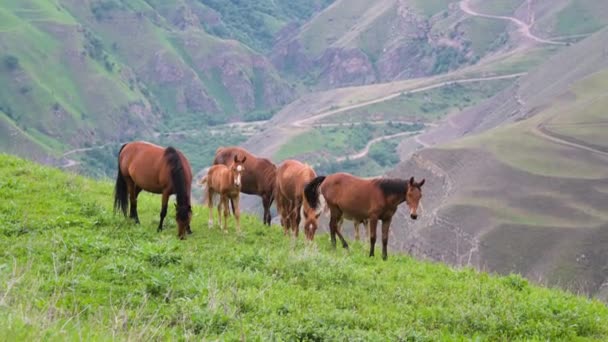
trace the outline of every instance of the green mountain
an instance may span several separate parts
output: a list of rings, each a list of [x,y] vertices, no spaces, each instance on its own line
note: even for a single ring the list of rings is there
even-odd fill
[[[80,177],[2,154],[0,158],[0,187],[4,200],[0,202],[0,247],[0,335],[3,340],[62,340],[186,339],[383,340],[600,340],[608,339],[608,308],[602,303],[559,290],[538,287],[515,275],[498,277],[468,269],[456,269],[391,253],[387,261],[367,257],[367,246],[353,243],[350,252],[332,249],[326,236],[318,235],[314,246],[284,236],[279,226],[264,227],[256,218],[244,216],[243,235],[237,236],[231,218],[228,235],[217,228],[207,229],[207,209],[195,205],[192,226],[193,234],[183,241],[177,240],[175,220],[167,218],[164,232],[156,233],[160,196],[142,192],[139,203],[141,226],[112,213],[112,184]]]

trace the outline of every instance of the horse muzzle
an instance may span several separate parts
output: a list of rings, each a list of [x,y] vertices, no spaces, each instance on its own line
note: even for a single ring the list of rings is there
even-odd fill
[[[416,220],[417,220],[418,216],[417,214],[412,214],[410,215],[411,219]]]

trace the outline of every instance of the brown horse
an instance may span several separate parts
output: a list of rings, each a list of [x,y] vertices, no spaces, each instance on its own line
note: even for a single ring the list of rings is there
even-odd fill
[[[176,210],[176,219],[178,226],[178,237],[184,240],[186,233],[191,234],[190,223],[192,214],[191,205],[191,190],[192,172],[189,162],[181,152],[172,147],[163,148],[157,145],[142,141],[135,141],[123,145],[119,151],[118,162],[118,170],[115,187],[114,202],[114,211],[121,210],[125,216],[130,201],[130,217],[139,223],[137,208],[137,196],[143,190],[157,194],[162,194],[162,205],[160,215],[160,220],[157,231],[161,231],[167,211],[167,206],[170,195],[175,194],[177,199]]]
[[[281,216],[281,222],[286,236],[291,229],[294,233],[294,237],[298,237],[300,220],[304,217],[304,229],[307,238],[310,236],[308,232],[316,230],[318,225],[317,220],[321,212],[311,208],[304,200],[304,186],[317,176],[315,171],[308,165],[295,160],[285,160],[278,168],[276,174],[275,195],[278,211]]]
[[[218,213],[218,219],[220,227],[222,226],[221,211],[223,205],[224,215],[223,231],[227,233],[227,224],[229,213],[228,201],[230,200],[233,204],[232,208],[236,221],[237,230],[240,234],[240,210],[239,206],[240,194],[242,183],[242,175],[246,169],[243,165],[246,161],[248,157],[244,157],[240,161],[235,154],[233,161],[229,167],[222,164],[214,165],[209,169],[207,175],[202,178],[199,182],[200,185],[207,184],[206,193],[205,197],[209,208],[209,219],[208,224],[210,229],[213,225],[213,215],[212,211],[213,203],[213,198],[216,193],[220,195],[220,200],[217,207]]]
[[[276,172],[277,167],[269,159],[257,157],[241,147],[231,146],[233,147],[221,147],[217,149],[213,163],[214,165],[221,164],[228,166],[232,163],[235,155],[245,156],[248,161],[244,164],[245,170],[242,176],[241,192],[246,194],[255,195],[259,195],[262,199],[264,211],[263,218],[264,224],[271,225],[271,218],[270,208],[274,199],[274,191]],[[234,208],[234,203],[231,202]]]
[[[388,234],[392,218],[397,210],[399,204],[406,202],[410,210],[410,219],[417,220],[417,209],[422,195],[421,188],[425,182],[425,180],[416,183],[413,176],[408,180],[383,178],[369,179],[364,179],[345,173],[336,173],[326,177],[322,176],[316,178],[306,185],[305,195],[312,208],[317,208],[323,197],[330,211],[330,230],[332,245],[336,247],[336,233],[340,239],[345,249],[349,247],[337,227],[339,222],[345,217],[355,221],[369,220],[370,228],[370,257],[374,255],[374,250],[376,239],[376,229],[378,220],[382,220],[382,239],[383,249],[382,258],[386,261],[387,255]]]

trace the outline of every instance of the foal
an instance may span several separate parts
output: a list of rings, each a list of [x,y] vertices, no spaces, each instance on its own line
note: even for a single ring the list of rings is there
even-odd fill
[[[213,225],[213,216],[212,212],[213,202],[213,197],[216,193],[220,195],[220,200],[217,207],[218,213],[218,219],[220,227],[222,226],[221,211],[223,205],[224,215],[223,230],[227,233],[227,222],[229,214],[229,200],[234,204],[232,208],[236,221],[237,232],[240,233],[240,210],[239,205],[241,186],[241,178],[242,174],[245,169],[243,164],[248,157],[244,157],[240,161],[235,154],[233,161],[229,167],[221,164],[211,166],[206,176],[199,181],[199,185],[207,184],[206,195],[206,199],[209,210],[209,218],[208,225],[210,229]]]

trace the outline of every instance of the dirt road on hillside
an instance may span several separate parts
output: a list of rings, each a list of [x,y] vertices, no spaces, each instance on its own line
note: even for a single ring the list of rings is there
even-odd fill
[[[372,100],[366,101],[352,105],[324,112],[302,119],[294,121],[289,125],[296,127],[303,127],[310,126],[307,122],[314,121],[346,111],[390,100],[399,96],[402,94],[412,94],[430,90],[453,84],[457,84],[506,79],[519,77],[526,74],[525,71],[521,73],[517,73],[505,75],[483,77],[469,78],[445,81],[417,88],[407,91],[401,91],[394,93]]]
[[[558,135],[546,128],[544,123],[541,123],[534,128],[533,133],[542,138],[553,142],[559,144],[568,146],[602,155],[603,156],[608,157],[608,152],[598,149],[588,145],[585,145],[579,142],[575,142],[564,138],[562,136]]]
[[[370,140],[362,150],[356,153],[347,156],[341,157],[336,158],[336,161],[340,162],[348,159],[350,160],[363,158],[368,154],[370,149],[372,145],[378,142],[394,138],[401,136],[410,135],[420,133],[420,131],[411,131],[407,132],[402,132],[394,134],[382,136]]]
[[[566,45],[567,43],[559,41],[549,40],[541,38],[535,35],[530,31],[532,24],[528,24],[514,17],[507,16],[503,16],[487,14],[477,12],[470,7],[470,0],[462,0],[459,4],[461,10],[469,15],[474,16],[486,18],[493,19],[505,20],[510,21],[518,26],[518,31],[524,36],[539,43],[557,45]]]

